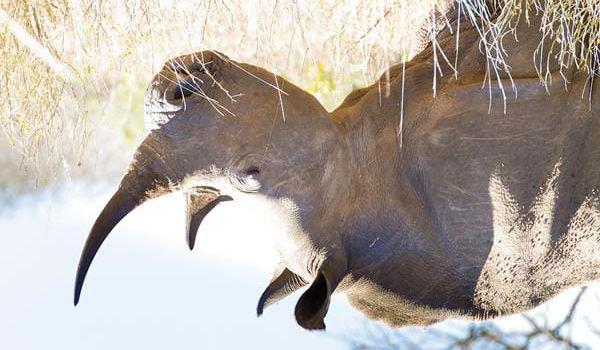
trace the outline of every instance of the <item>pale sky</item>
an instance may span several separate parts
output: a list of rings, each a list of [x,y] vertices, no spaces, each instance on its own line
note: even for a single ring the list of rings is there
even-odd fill
[[[176,196],[155,200],[137,209],[119,224],[100,250],[88,275],[80,303],[76,308],[72,305],[75,270],[84,240],[95,218],[110,195],[109,190],[89,195],[80,190],[67,190],[66,199],[45,195],[28,197],[12,209],[3,209],[0,216],[0,349],[111,349],[132,348],[155,349],[176,348],[219,349],[261,348],[272,349],[343,349],[345,344],[329,334],[305,331],[295,324],[293,310],[298,293],[267,310],[261,319],[256,318],[255,309],[259,296],[272,275],[269,257],[265,253],[257,252],[251,237],[238,237],[237,245],[230,241],[237,235],[248,232],[236,230],[249,225],[240,225],[246,218],[227,220],[227,210],[215,211],[206,219],[207,232],[200,232],[194,252],[190,252],[185,243],[183,229],[183,202]],[[360,319],[339,297],[332,305],[328,326],[334,331]],[[215,221],[229,223],[221,231]]]
[[[255,315],[256,304],[274,269],[276,259],[268,251],[268,239],[251,234],[258,224],[256,213],[238,213],[234,207],[218,206],[207,218],[198,235],[195,251],[190,252],[185,243],[183,229],[183,200],[177,195],[156,199],[135,210],[118,225],[102,247],[89,272],[79,306],[73,308],[73,284],[77,262],[88,230],[113,190],[91,190],[69,184],[53,195],[50,191],[25,197],[10,206],[3,205],[0,215],[0,349],[179,349],[344,349],[348,346],[340,337],[360,334],[368,321],[350,307],[342,295],[335,295],[326,320],[328,332],[308,332],[296,325],[293,315],[294,304],[301,293],[295,293],[282,302],[269,308],[259,320]],[[516,317],[500,319],[500,325],[507,328],[521,327],[523,323]],[[599,313],[598,303],[590,301],[583,310],[591,315]],[[403,329],[416,337],[429,334],[427,329]],[[452,321],[436,326],[437,330],[467,323],[462,321]],[[568,307],[568,303],[558,301],[552,311],[557,314]],[[578,328],[576,336],[587,337],[590,333]]]

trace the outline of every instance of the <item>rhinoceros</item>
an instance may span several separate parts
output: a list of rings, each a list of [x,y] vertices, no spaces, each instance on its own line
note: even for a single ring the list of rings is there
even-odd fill
[[[328,113],[312,95],[265,69],[235,61],[216,51],[204,51],[175,58],[167,62],[148,87],[145,99],[145,120],[150,131],[137,150],[120,185],[95,222],[84,246],[77,272],[74,301],[77,305],[88,268],[102,243],[120,220],[144,201],[175,191],[187,196],[187,241],[192,249],[201,220],[220,203],[242,199],[274,213],[281,219],[281,230],[273,235],[281,261],[258,303],[257,312],[308,285],[295,306],[295,319],[305,329],[323,329],[332,293],[344,291],[350,303],[367,316],[396,326],[429,324],[453,317],[485,318],[528,310],[569,287],[599,279],[600,265],[600,89],[587,73],[549,61],[548,72],[563,72],[552,82],[541,82],[533,58],[541,38],[535,25],[520,24],[514,36],[503,39],[511,75],[501,72],[482,89],[482,81],[490,77],[490,62],[480,51],[480,37],[467,21],[461,24],[459,47],[454,50],[456,32],[442,31],[437,37],[437,46],[453,61],[458,56],[457,76],[446,66],[435,68],[432,62],[435,47],[431,45],[409,62],[394,66],[375,85],[352,92],[335,111]],[[389,87],[389,95],[380,94],[380,85]],[[432,75],[436,74],[436,88],[432,89]]]

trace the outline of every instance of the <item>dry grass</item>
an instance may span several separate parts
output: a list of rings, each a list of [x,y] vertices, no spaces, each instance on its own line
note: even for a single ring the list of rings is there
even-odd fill
[[[96,159],[113,159],[105,155],[98,156],[93,143],[102,143],[104,149],[109,139],[115,149],[130,149],[143,135],[141,109],[143,92],[147,83],[167,58],[179,54],[209,48],[222,51],[234,59],[261,65],[280,74],[313,93],[331,110],[354,87],[367,85],[392,64],[411,57],[422,48],[449,19],[431,14],[433,9],[442,12],[452,0],[403,1],[333,0],[279,1],[275,0],[239,1],[183,1],[53,0],[0,0],[0,92],[0,126],[10,147],[10,155],[1,160],[0,186],[25,171],[25,187],[33,180],[45,182],[65,174],[99,173],[97,168],[109,166]],[[491,84],[497,71],[511,69],[504,64],[501,38],[509,33],[519,17],[535,11],[544,12],[543,34],[552,39],[553,45],[540,50],[539,73],[543,80],[551,79],[546,70],[546,58],[558,59],[565,67],[574,64],[592,76],[599,68],[600,4],[595,0],[529,0],[525,10],[518,6],[520,0],[492,0],[498,10],[494,15],[484,6],[485,0],[459,0],[460,12],[477,26],[483,39],[483,50],[491,59],[490,73],[487,78]],[[435,57],[440,65],[446,56],[440,51]],[[113,163],[121,165],[125,157],[115,157]]]

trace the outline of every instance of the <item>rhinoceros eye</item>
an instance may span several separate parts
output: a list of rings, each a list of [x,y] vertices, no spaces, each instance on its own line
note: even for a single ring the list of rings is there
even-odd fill
[[[250,176],[252,175],[256,175],[260,174],[260,168],[259,170],[258,166],[252,165],[248,167],[247,167],[244,172],[245,174]]]
[[[235,161],[232,165],[233,172],[241,178],[245,177],[256,176],[260,174],[263,170],[261,160],[263,159],[262,155],[258,153],[250,152],[243,155]]]

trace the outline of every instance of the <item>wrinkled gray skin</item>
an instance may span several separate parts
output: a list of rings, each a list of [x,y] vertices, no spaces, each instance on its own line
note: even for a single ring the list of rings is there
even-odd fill
[[[310,285],[296,304],[295,316],[302,328],[322,329],[332,292],[344,291],[352,304],[371,318],[383,320],[394,326],[428,324],[451,317],[488,317],[527,310],[568,287],[599,278],[600,258],[600,126],[598,83],[594,83],[591,104],[585,75],[566,69],[569,85],[557,77],[547,90],[539,82],[531,58],[539,40],[535,28],[519,27],[519,44],[511,37],[504,41],[518,92],[516,99],[507,76],[501,76],[509,98],[506,114],[503,113],[501,91],[494,81],[491,86],[492,106],[488,114],[489,90],[481,87],[486,65],[473,30],[463,22],[461,32],[458,79],[444,66],[444,78],[438,76],[436,97],[432,90],[432,53],[430,47],[406,65],[403,128],[399,131],[402,65],[390,68],[390,96],[381,96],[378,84],[354,92],[330,115],[310,94],[262,69],[235,62],[213,51],[177,58],[190,74],[178,73],[182,80],[176,84],[173,65],[168,63],[148,88],[146,122],[155,128],[141,144],[122,183],[94,225],[82,253],[76,281],[75,304],[92,259],[104,239],[120,219],[145,200],[174,191],[187,193],[188,242],[192,248],[197,228],[205,214],[222,201],[244,198],[261,202],[277,212],[285,224],[275,237],[282,262],[260,300],[257,312],[303,286]],[[454,37],[445,31],[437,39],[453,63]]]

